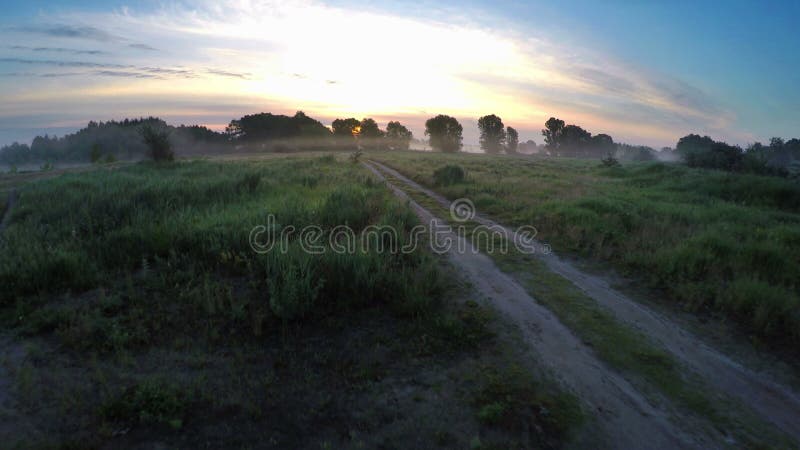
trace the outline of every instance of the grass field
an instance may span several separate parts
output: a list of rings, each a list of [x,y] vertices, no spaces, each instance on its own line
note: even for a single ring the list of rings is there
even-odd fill
[[[611,263],[621,271],[659,289],[679,307],[699,312],[719,312],[736,320],[747,333],[770,342],[792,344],[800,338],[800,185],[785,179],[693,169],[674,164],[642,163],[604,169],[595,161],[517,157],[502,158],[462,154],[456,155],[395,152],[370,155],[392,166],[416,181],[434,188],[451,199],[466,197],[474,202],[478,210],[512,226],[533,225],[538,229],[540,238],[549,243],[558,251],[585,256]],[[433,175],[436,170],[447,165],[458,165],[467,172],[464,182],[443,183]]]
[[[622,322],[610,311],[602,307],[592,298],[568,280],[550,270],[537,257],[515,251],[513,244],[505,243],[511,251],[496,251],[504,246],[502,235],[493,235],[491,241],[473,230],[481,225],[472,219],[458,223],[476,247],[491,257],[502,271],[513,276],[536,300],[554,313],[558,319],[594,351],[601,360],[633,382],[656,403],[666,399],[686,414],[691,416],[696,424],[707,420],[711,427],[728,432],[736,441],[749,448],[771,447],[780,448],[792,448],[792,441],[742,404],[714,393],[713,380],[704,380],[671,353],[630,324]],[[387,180],[400,188],[416,202],[438,217],[448,220],[452,211],[429,196],[412,188],[396,177],[387,174]],[[448,165],[449,170],[436,169],[434,173],[457,172],[452,165]]]
[[[275,215],[277,229],[316,224],[326,233],[344,223],[359,231],[372,224],[392,225],[404,240],[418,219],[359,165],[331,156],[292,156],[255,161],[140,164],[55,175],[48,179],[1,178],[0,183],[21,193],[9,225],[0,236],[0,315],[2,321],[0,383],[10,394],[2,402],[0,433],[12,445],[27,447],[120,447],[150,445],[192,448],[203,446],[237,448],[269,445],[277,448],[416,447],[433,443],[448,448],[558,448],[577,434],[584,417],[576,399],[558,389],[543,372],[521,361],[521,350],[463,285],[456,284],[448,266],[421,247],[413,253],[380,252],[360,246],[351,254],[308,255],[290,238],[287,251],[256,254],[249,245],[250,230]]]

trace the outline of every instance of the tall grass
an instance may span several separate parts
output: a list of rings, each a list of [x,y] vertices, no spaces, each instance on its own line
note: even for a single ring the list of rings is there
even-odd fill
[[[0,306],[10,306],[24,299],[69,291],[79,293],[129,277],[143,276],[143,272],[188,270],[197,275],[217,273],[249,277],[263,294],[262,299],[274,315],[286,321],[371,304],[386,304],[411,314],[429,301],[439,286],[433,262],[421,250],[408,255],[392,254],[359,244],[355,253],[314,255],[302,251],[296,237],[290,234],[288,252],[283,253],[277,248],[266,254],[257,254],[249,247],[249,232],[255,226],[268,224],[267,215],[275,215],[278,229],[318,225],[326,233],[338,225],[348,225],[358,233],[370,224],[389,224],[397,228],[402,240],[416,223],[412,213],[366,175],[362,168],[330,158],[289,158],[260,163],[221,163],[199,162],[160,164],[145,163],[117,170],[70,175],[29,185],[23,190],[9,227],[0,239]],[[154,268],[147,261],[159,262]]]

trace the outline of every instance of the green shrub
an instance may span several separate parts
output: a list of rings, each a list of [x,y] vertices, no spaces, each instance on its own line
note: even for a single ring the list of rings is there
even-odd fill
[[[105,403],[101,408],[101,414],[105,419],[138,424],[162,424],[169,425],[174,428],[181,428],[188,401],[187,395],[176,385],[159,379],[150,379],[141,382],[127,389],[119,396]]]
[[[461,166],[455,165],[447,165],[434,171],[433,175],[434,183],[438,186],[448,186],[464,182],[466,175],[465,171]]]

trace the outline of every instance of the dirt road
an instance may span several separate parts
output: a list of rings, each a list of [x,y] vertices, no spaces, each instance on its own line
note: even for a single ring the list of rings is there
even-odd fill
[[[535,301],[519,283],[498,269],[490,258],[478,252],[457,252],[458,247],[472,248],[472,244],[451,232],[449,237],[460,244],[449,251],[447,256],[473,286],[481,294],[501,313],[516,324],[535,353],[539,363],[545,366],[589,407],[607,434],[608,446],[615,448],[645,448],[658,449],[718,447],[714,438],[681,429],[670,420],[671,412],[651,404],[625,379],[606,365],[547,309]],[[442,227],[446,223],[408,197],[402,190],[386,181],[396,195],[408,200],[416,213],[424,223]],[[379,169],[369,163],[364,165],[383,181],[387,180]]]
[[[585,273],[553,253],[544,254],[536,253],[550,270],[560,275],[571,282],[600,305],[609,310],[620,320],[634,327],[653,340],[722,392],[741,401],[795,439],[800,441],[800,396],[790,388],[774,381],[769,374],[755,372],[710,347],[691,333],[659,313],[631,299],[610,287],[609,282],[600,277]],[[375,166],[446,207],[451,203],[448,199],[414,182],[393,169],[377,162],[372,162]],[[509,236],[515,236],[515,231],[477,214],[473,220],[484,225],[504,228]]]

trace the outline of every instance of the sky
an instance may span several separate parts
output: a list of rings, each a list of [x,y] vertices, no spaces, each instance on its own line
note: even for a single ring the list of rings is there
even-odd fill
[[[233,0],[157,1],[32,1],[4,2],[0,25],[0,145],[29,141],[38,134],[62,135],[79,129],[89,122],[157,115],[174,124],[202,124],[221,131],[230,120],[257,112],[292,114],[299,109],[327,124],[338,117],[373,117],[382,125],[397,119],[422,138],[425,119],[438,114],[452,115],[464,124],[465,144],[477,144],[477,117],[494,113],[520,131],[520,139],[543,143],[540,131],[547,118],[554,116],[625,143],[672,147],[680,136],[696,132],[742,146],[774,136],[800,137],[800,12],[799,1],[577,0],[550,1],[484,0],[394,2]]]

